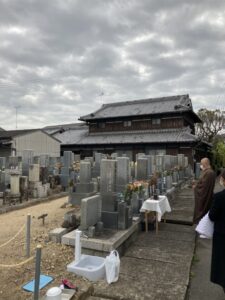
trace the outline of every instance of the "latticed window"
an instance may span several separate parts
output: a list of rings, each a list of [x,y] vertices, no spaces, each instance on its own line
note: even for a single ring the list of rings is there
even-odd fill
[[[161,119],[159,118],[153,118],[152,120],[152,124],[155,125],[160,125],[161,123]]]
[[[125,121],[123,122],[124,126],[125,127],[130,127],[132,125],[132,121]]]

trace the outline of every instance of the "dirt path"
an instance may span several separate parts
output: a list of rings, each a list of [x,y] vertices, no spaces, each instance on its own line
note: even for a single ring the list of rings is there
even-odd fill
[[[61,205],[67,201],[67,196],[53,201],[41,204],[4,214],[0,215],[0,275],[1,280],[0,289],[0,300],[18,300],[31,299],[32,295],[29,293],[22,290],[22,285],[34,278],[34,260],[20,267],[5,268],[1,265],[4,264],[11,265],[19,263],[25,260],[25,227],[18,236],[5,247],[1,247],[1,246],[15,235],[26,222],[27,213],[31,213],[31,234],[32,238],[31,245],[32,252],[31,255],[35,255],[35,247],[39,244],[43,245],[42,256],[42,263],[41,270],[42,274],[50,275],[54,277],[54,281],[53,286],[60,284],[62,278],[66,278],[71,279],[74,283],[74,276],[66,272],[66,265],[73,260],[74,251],[73,248],[53,243],[48,240],[48,235],[49,231],[61,225],[63,221],[64,214],[72,208],[61,208]],[[42,225],[42,220],[38,220],[38,216],[42,215],[43,213],[47,213],[48,215],[45,221],[45,226]],[[45,294],[46,289],[43,289],[40,294]],[[78,285],[80,284],[79,279],[75,281]]]

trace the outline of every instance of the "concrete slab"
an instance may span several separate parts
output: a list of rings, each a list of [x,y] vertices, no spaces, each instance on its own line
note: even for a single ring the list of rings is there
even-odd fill
[[[87,238],[81,238],[82,246],[82,250],[85,254],[85,249],[94,250],[98,251],[107,253],[114,249],[118,249],[123,243],[125,243],[128,238],[133,234],[138,232],[139,228],[139,219],[138,221],[134,221],[131,227],[125,230],[115,231],[117,230],[104,230],[104,231],[103,235],[99,237],[86,239]],[[75,231],[72,231],[62,237],[62,244],[64,244],[74,246],[75,244]]]
[[[170,204],[172,209],[171,213],[167,213],[166,212],[165,217],[168,222],[172,222],[179,223],[188,224],[192,225],[193,221],[194,209],[194,197],[192,189],[188,188],[183,188],[181,191],[177,192],[175,197],[172,199],[170,199]]]
[[[118,282],[109,285],[104,281],[98,282],[93,285],[94,289],[93,296],[105,299],[134,300],[184,300],[189,282],[189,276],[191,263],[194,250],[195,240],[195,234],[193,229],[189,226],[170,224],[159,224],[163,227],[157,236],[154,232],[140,233],[137,239],[130,248],[126,251],[125,256],[121,258],[120,276]],[[182,233],[184,234],[182,240]]]
[[[151,260],[170,263],[183,264],[187,268],[191,263],[194,250],[194,243],[181,241],[174,241],[159,239],[152,239],[144,240],[138,239],[137,243],[129,248],[126,252],[125,257],[135,257],[140,259]]]
[[[110,285],[103,281],[94,284],[94,291],[93,295],[100,297],[106,297],[110,299],[129,300],[158,299],[165,300],[183,300],[186,290],[186,285],[182,285],[179,281],[175,282],[173,280],[175,277],[180,278],[179,272],[183,270],[180,268],[174,277],[173,266],[169,265],[167,266],[163,263],[160,265],[154,267],[154,265],[147,264],[146,261],[141,261],[141,263],[139,259],[134,260],[134,259],[127,260],[127,257],[123,260],[122,265],[123,265],[125,259],[126,259],[126,267],[121,269],[121,273],[118,282],[114,283]],[[170,269],[170,276],[168,276],[168,272]],[[165,276],[162,274],[166,274]]]
[[[59,227],[61,228],[56,228],[50,231],[49,234],[49,239],[52,241],[56,243],[61,243],[61,239],[63,235],[65,235],[68,231],[68,229],[66,228]]]

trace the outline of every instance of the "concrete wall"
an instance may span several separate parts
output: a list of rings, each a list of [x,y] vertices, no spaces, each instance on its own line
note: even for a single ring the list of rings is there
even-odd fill
[[[29,133],[24,135],[18,136],[13,139],[13,143],[12,148],[13,146],[16,150],[16,155],[18,156],[22,156],[22,151],[26,149],[30,149],[34,151],[34,155],[47,154],[53,157],[59,157],[60,155],[60,142],[57,141],[48,135],[41,131],[34,131],[36,132]]]

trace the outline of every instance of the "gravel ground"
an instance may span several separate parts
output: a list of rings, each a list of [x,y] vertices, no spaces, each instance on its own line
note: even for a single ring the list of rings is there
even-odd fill
[[[49,241],[48,236],[49,231],[57,227],[60,227],[63,221],[64,214],[71,209],[71,207],[61,208],[61,205],[67,201],[67,197],[56,199],[56,200],[15,211],[5,214],[0,215],[0,275],[1,279],[0,290],[0,299],[3,300],[7,299],[8,300],[33,299],[32,294],[23,290],[22,286],[29,281],[34,278],[34,260],[31,261],[19,267],[9,267],[5,268],[1,265],[14,265],[26,260],[25,253],[25,227],[18,236],[7,245],[1,248],[1,246],[15,235],[26,222],[27,214],[31,213],[31,255],[35,255],[35,249],[38,244],[43,245],[42,256],[41,273],[52,276],[54,277],[54,281],[41,291],[41,295],[44,295],[47,289],[52,286],[59,286],[63,277],[69,279],[80,288],[80,291],[88,288],[91,285],[83,279],[78,278],[73,274],[68,273],[66,270],[66,265],[72,261],[74,257],[74,249],[67,246],[53,243]],[[42,224],[42,220],[37,218],[44,213],[48,214],[45,221],[45,225]]]

